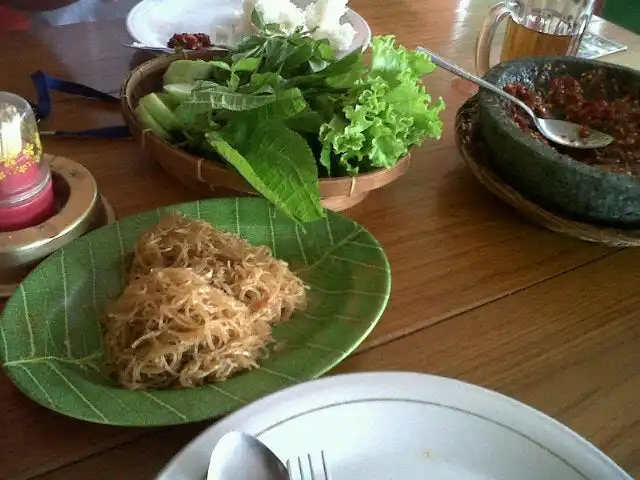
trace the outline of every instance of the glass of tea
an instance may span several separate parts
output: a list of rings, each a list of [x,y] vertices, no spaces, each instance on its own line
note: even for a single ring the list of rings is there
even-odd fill
[[[594,10],[595,0],[505,0],[492,7],[488,16],[483,23],[476,44],[476,72],[483,76],[490,67],[490,49],[494,34],[501,21],[507,19],[506,32],[502,45],[500,61],[523,57],[532,57],[546,55],[561,55],[572,56],[577,53],[585,30]]]

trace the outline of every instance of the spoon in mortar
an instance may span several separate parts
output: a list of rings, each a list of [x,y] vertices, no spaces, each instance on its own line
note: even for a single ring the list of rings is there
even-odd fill
[[[492,84],[464,70],[458,66],[440,57],[436,54],[422,47],[417,47],[417,50],[429,55],[435,64],[456,75],[475,83],[481,87],[507,99],[516,104],[526,112],[532,119],[539,132],[546,138],[555,143],[572,148],[585,149],[601,148],[610,144],[613,140],[612,136],[593,129],[588,129],[588,136],[581,135],[581,131],[584,131],[584,126],[563,120],[549,119],[544,119],[536,116],[532,109],[520,100]]]

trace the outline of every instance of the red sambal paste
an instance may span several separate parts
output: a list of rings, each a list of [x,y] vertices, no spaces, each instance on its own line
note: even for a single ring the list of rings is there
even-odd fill
[[[210,37],[203,33],[197,33],[193,34],[187,33],[175,33],[167,43],[167,47],[174,48],[192,50],[196,50],[210,47],[212,46]]]
[[[508,107],[511,118],[524,132],[581,162],[615,173],[621,173],[640,178],[640,104],[637,91],[623,94],[613,100],[607,100],[608,96],[605,87],[604,72],[597,70],[583,75],[579,80],[567,75],[555,76],[538,89],[533,89],[518,83],[511,83],[503,87],[505,91],[515,96],[532,108],[537,115],[543,118],[554,118],[571,121],[583,126],[579,133],[580,137],[587,138],[591,129],[599,130],[614,137],[614,141],[608,146],[598,149],[575,149],[563,147],[556,144],[551,145],[537,130],[532,121],[521,109],[514,105]],[[609,82],[610,89],[616,93],[620,90]]]

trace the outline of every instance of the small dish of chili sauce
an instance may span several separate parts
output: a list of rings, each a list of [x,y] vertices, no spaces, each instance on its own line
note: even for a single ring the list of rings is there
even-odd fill
[[[209,35],[202,33],[175,33],[170,39],[166,45],[171,48],[190,50],[197,50],[211,47],[212,45]]]

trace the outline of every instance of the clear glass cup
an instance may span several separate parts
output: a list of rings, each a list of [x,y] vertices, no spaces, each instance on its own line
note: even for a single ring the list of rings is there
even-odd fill
[[[517,58],[547,55],[562,55],[573,56],[577,54],[583,36],[594,10],[595,0],[503,0],[491,9],[481,28],[476,44],[476,70],[479,75],[484,75],[490,67],[490,49],[493,38],[498,26],[502,20],[507,20],[506,33],[502,45],[500,61],[504,61]]]
[[[17,95],[7,92],[0,92],[0,231],[12,231],[39,224],[54,213],[54,199],[51,173],[48,166],[42,163],[42,149],[35,116],[31,107],[27,101]]]

